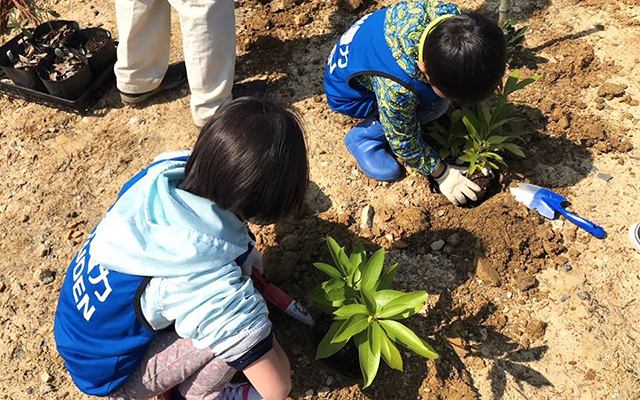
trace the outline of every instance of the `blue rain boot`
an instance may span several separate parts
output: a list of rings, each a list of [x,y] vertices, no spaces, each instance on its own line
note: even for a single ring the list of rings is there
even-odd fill
[[[392,181],[398,178],[401,173],[401,167],[389,150],[387,141],[381,123],[372,117],[363,121],[350,130],[343,140],[348,150],[355,158],[359,166],[366,176],[382,181]]]

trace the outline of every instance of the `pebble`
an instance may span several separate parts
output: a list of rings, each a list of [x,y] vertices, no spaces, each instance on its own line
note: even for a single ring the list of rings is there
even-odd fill
[[[433,242],[430,246],[433,251],[440,251],[445,245],[445,241],[443,240],[440,240]]]
[[[372,228],[373,224],[373,219],[375,212],[375,211],[373,207],[374,206],[368,205],[363,208],[361,215],[360,227],[361,229]]]
[[[517,279],[518,288],[523,292],[524,292],[534,287],[536,283],[536,280],[532,275],[526,274],[522,275],[519,275]]]
[[[587,300],[587,295],[584,293],[577,293],[577,297],[581,300],[583,301]]]
[[[96,9],[94,9],[93,12],[94,16],[98,16],[100,13],[100,11]]]
[[[609,174],[603,173],[598,173],[597,176],[599,178],[607,182],[608,182],[613,179],[613,176]]]
[[[454,233],[447,238],[446,242],[452,246],[456,247],[460,245],[462,241],[462,240],[459,234],[458,233]]]
[[[308,24],[311,20],[311,18],[309,14],[305,13],[301,14],[300,14],[295,17],[295,21],[296,25],[301,26]]]
[[[569,295],[565,294],[561,296],[560,301],[562,302],[566,302],[570,297]]]
[[[402,250],[406,249],[409,247],[407,243],[401,240],[398,240],[394,242],[392,246],[397,249]]]
[[[22,216],[21,222],[23,222],[24,223],[29,221],[30,217],[30,216],[26,214]]]
[[[52,381],[53,379],[53,378],[49,373],[45,371],[46,372],[42,372],[42,373],[40,376],[41,380],[45,383],[48,383]]]
[[[312,389],[310,389],[305,392],[305,397],[310,397],[314,395],[314,390]]]
[[[572,270],[574,268],[569,264],[568,263],[564,265],[564,268],[565,272],[568,272]]]
[[[0,281],[0,293],[5,291],[6,289],[6,285],[5,283]]]
[[[39,268],[34,274],[34,278],[41,284],[47,285],[48,284],[52,283],[55,279],[55,273],[48,269]]]
[[[27,387],[25,391],[27,395],[28,393],[29,395],[33,393],[33,389],[32,387],[28,387],[28,389]]]
[[[48,384],[43,384],[45,385],[41,385],[39,389],[41,393],[45,394],[46,393],[52,392],[55,388],[52,385]]]
[[[500,278],[497,272],[486,257],[478,257],[476,261],[476,273],[479,279],[485,282],[491,286],[500,286]]]
[[[325,396],[329,393],[331,389],[330,388],[326,386],[321,386],[323,387],[318,388],[317,392],[319,396]]]

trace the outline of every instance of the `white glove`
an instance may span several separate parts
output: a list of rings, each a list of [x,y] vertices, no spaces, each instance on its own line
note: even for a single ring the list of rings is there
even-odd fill
[[[441,176],[435,179],[439,186],[441,192],[449,201],[455,205],[465,204],[468,198],[474,201],[478,200],[476,193],[481,191],[481,189],[478,185],[467,178],[463,173],[467,170],[466,168],[444,164],[445,171]]]
[[[254,246],[252,250],[249,254],[247,258],[244,263],[240,266],[242,271],[243,275],[251,276],[253,268],[257,269],[262,275],[264,272],[261,254]]]

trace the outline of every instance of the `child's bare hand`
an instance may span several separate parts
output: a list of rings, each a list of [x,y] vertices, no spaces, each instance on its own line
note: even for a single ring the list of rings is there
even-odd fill
[[[243,274],[249,276],[251,276],[253,268],[257,269],[263,275],[264,271],[262,260],[261,253],[254,247],[243,264],[240,266]]]
[[[438,178],[436,180],[442,193],[446,196],[449,201],[455,205],[465,204],[467,202],[467,198],[473,201],[477,200],[477,192],[481,191],[481,189],[478,185],[467,178],[464,174],[466,168],[448,165],[446,171]]]

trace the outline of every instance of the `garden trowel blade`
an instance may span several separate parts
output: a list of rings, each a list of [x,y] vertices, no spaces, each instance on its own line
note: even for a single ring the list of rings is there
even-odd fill
[[[517,201],[522,203],[531,210],[536,210],[541,215],[549,219],[555,219],[556,216],[555,212],[556,210],[548,203],[544,199],[545,196],[540,196],[542,191],[549,192],[558,197],[557,199],[553,199],[561,203],[567,200],[560,195],[535,185],[522,183],[519,183],[517,187],[511,187],[510,191]]]

